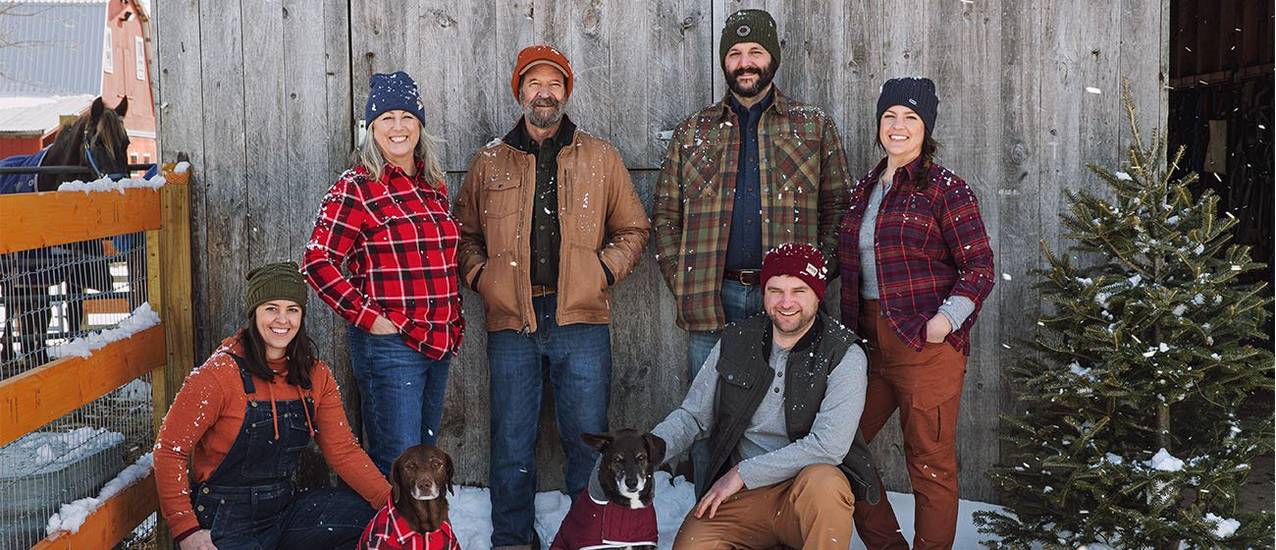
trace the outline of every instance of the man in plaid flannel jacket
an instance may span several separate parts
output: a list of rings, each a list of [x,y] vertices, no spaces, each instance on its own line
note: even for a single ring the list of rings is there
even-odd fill
[[[677,302],[677,324],[692,334],[688,355],[691,379],[697,373],[726,324],[761,313],[761,289],[757,286],[763,252],[788,241],[816,245],[826,257],[836,257],[839,220],[845,208],[849,179],[843,147],[834,121],[820,109],[794,101],[770,85],[781,55],[775,20],[764,10],[741,10],[729,16],[722,32],[719,55],[730,92],[722,100],[690,116],[675,129],[657,184],[653,209],[658,265]]]

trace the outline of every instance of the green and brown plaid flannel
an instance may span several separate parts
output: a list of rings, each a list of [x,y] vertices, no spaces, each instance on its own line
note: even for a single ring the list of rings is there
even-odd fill
[[[677,302],[679,327],[691,331],[719,330],[725,323],[720,294],[733,205],[741,137],[739,120],[725,98],[689,117],[675,129],[656,187],[653,210],[657,259],[663,275]],[[846,207],[849,182],[845,153],[834,121],[823,110],[794,101],[777,90],[772,104],[763,114],[758,128],[763,251],[786,242],[804,242],[818,246],[831,266],[835,264],[839,221]]]

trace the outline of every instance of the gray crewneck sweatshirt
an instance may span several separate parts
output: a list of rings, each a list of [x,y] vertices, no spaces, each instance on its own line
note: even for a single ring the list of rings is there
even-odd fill
[[[866,300],[878,300],[880,296],[875,255],[875,235],[876,223],[881,205],[892,184],[890,177],[883,173],[878,185],[874,186],[869,198],[859,230],[858,243],[861,275],[860,280],[860,297]],[[974,302],[965,296],[949,295],[937,310],[949,320],[953,331],[958,330],[969,316],[974,312],[975,306]]]
[[[867,359],[860,346],[853,346],[828,376],[826,392],[809,435],[790,443],[785,425],[784,408],[784,387],[789,350],[773,345],[769,364],[776,373],[764,398],[755,413],[738,446],[738,452],[742,460],[737,466],[746,488],[750,489],[777,483],[793,478],[805,467],[812,464],[839,464],[850,449],[864,406],[867,377]],[[683,403],[651,431],[667,443],[666,457],[677,456],[690,447],[693,441],[709,435],[712,431],[720,349],[719,344],[714,346],[703,367],[694,380]]]

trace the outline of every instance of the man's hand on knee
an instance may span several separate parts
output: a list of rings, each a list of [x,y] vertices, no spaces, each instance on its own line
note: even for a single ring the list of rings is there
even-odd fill
[[[719,505],[727,499],[741,490],[745,486],[737,468],[733,467],[708,490],[696,507],[695,516],[699,520],[707,510],[709,519],[714,519]]]

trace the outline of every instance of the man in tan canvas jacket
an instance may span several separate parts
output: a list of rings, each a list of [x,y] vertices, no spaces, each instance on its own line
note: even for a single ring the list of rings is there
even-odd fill
[[[539,548],[533,528],[536,477],[535,450],[544,364],[554,388],[559,432],[566,460],[565,477],[568,494],[577,495],[586,487],[597,454],[580,439],[581,432],[606,432],[611,361],[609,288],[631,273],[640,258],[649,234],[649,222],[616,147],[577,129],[564,112],[574,81],[569,61],[556,49],[541,45],[524,49],[517,58],[510,85],[525,115],[503,139],[485,147],[474,158],[456,201],[455,215],[462,229],[458,265],[464,283],[482,295],[485,305],[490,370],[492,543],[493,548]]]

